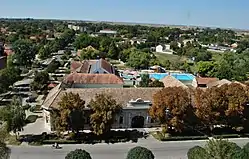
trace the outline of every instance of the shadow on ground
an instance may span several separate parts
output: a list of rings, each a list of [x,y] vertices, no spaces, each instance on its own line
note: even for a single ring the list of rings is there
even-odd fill
[[[40,135],[24,135],[20,136],[20,141],[22,142],[26,142],[32,145],[53,144],[56,142],[60,144],[89,144],[106,143],[110,143],[115,144],[113,143],[128,142],[137,142],[139,138],[147,138],[148,134],[143,133],[136,130],[128,130],[124,131],[111,131],[105,134],[101,135],[97,135],[91,132],[92,133],[77,133],[79,134],[71,133],[59,137],[55,134],[51,134],[43,133]]]

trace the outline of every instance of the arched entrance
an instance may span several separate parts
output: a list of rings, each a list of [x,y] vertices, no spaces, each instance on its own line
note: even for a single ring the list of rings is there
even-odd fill
[[[132,128],[143,128],[144,126],[144,120],[145,120],[143,116],[136,116],[132,118],[131,125]]]

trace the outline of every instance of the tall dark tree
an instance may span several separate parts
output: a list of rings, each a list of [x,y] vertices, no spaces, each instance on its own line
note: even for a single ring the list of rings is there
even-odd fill
[[[32,60],[35,58],[36,50],[34,45],[28,40],[20,40],[16,41],[13,45],[13,49],[15,53],[14,56],[14,60],[15,64],[17,64],[19,66],[30,66],[32,64]]]

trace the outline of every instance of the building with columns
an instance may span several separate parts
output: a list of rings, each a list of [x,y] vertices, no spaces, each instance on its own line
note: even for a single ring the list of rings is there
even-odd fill
[[[45,126],[48,130],[52,131],[54,130],[53,115],[51,114],[54,110],[58,110],[60,109],[58,104],[65,93],[71,92],[80,95],[81,99],[85,101],[85,128],[86,130],[90,129],[90,110],[89,106],[90,100],[94,98],[96,94],[105,93],[112,96],[117,102],[122,105],[123,109],[120,113],[116,115],[116,118],[114,123],[112,126],[113,129],[139,128],[155,127],[159,125],[159,123],[153,121],[149,115],[148,111],[152,104],[153,94],[162,88],[62,88],[62,85],[60,84],[50,91],[42,106],[45,120]]]

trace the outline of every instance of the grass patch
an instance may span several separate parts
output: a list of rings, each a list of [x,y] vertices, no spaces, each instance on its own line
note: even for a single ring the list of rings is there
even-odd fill
[[[33,123],[40,117],[37,115],[29,115],[26,119],[26,123],[29,124],[29,123]]]
[[[17,140],[15,135],[8,135],[6,138],[6,143],[9,145],[20,145],[21,143],[18,139]]]
[[[183,57],[176,55],[169,54],[159,53],[154,53],[157,58],[161,64],[162,63],[163,63],[167,60],[171,61],[169,62],[181,61],[185,61],[188,59],[186,57],[182,56]]]

